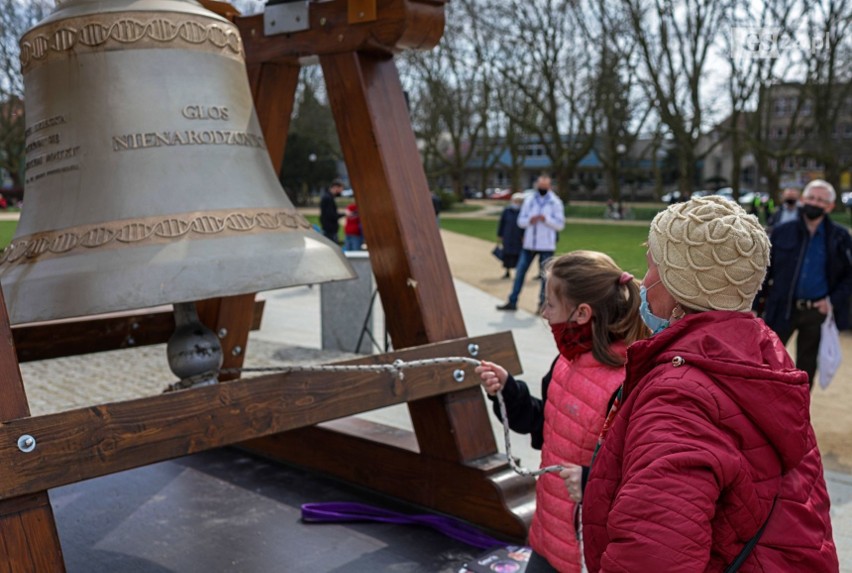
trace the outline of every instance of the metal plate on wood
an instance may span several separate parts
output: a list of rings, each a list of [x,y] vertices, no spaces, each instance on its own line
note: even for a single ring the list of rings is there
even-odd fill
[[[264,22],[264,34],[267,36],[286,33],[290,33],[307,30],[309,29],[309,0],[298,1],[266,6],[263,16]]]
[[[376,0],[349,0],[348,5],[348,24],[354,24],[373,21],[377,19],[377,13]]]

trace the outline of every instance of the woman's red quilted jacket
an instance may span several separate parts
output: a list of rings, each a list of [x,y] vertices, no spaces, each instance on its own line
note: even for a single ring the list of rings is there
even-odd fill
[[[628,351],[628,363],[622,404],[593,464],[583,501],[584,552],[589,572],[722,572],[767,519],[775,495],[777,502],[761,539],[739,572],[838,572],[838,563],[829,516],[829,503],[820,456],[809,416],[809,392],[806,373],[796,370],[783,345],[765,324],[748,313],[716,311],[690,315],[649,339],[635,343]]]

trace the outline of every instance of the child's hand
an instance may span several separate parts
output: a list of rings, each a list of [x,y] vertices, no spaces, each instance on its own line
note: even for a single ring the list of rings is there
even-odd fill
[[[475,372],[479,374],[481,379],[481,383],[487,393],[492,396],[502,389],[506,382],[508,377],[508,372],[500,366],[490,362],[482,361],[480,366],[476,367]]]
[[[566,464],[561,464],[566,468],[559,472],[559,476],[565,481],[569,494],[569,495],[574,502],[579,503],[582,499],[582,467],[572,464],[564,463]]]

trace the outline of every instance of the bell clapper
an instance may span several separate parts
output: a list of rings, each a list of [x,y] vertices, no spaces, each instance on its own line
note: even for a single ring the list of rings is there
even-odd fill
[[[194,303],[174,303],[175,331],[167,343],[167,355],[170,369],[182,381],[189,381],[181,387],[193,387],[209,385],[218,383],[218,373],[223,363],[223,351],[217,334],[200,322]]]

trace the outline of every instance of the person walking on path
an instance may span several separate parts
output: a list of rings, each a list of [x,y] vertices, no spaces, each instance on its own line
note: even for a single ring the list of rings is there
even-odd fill
[[[822,323],[831,312],[840,331],[849,327],[849,298],[852,293],[852,238],[847,230],[833,222],[828,215],[834,206],[837,195],[832,185],[822,180],[813,180],[804,188],[799,217],[794,221],[774,227],[771,236],[771,262],[763,288],[755,304],[755,310],[761,313],[767,325],[776,333],[785,345],[794,332],[798,332],[796,347],[796,366],[808,373],[811,389],[815,378]]]
[[[353,202],[346,207],[346,218],[344,224],[344,251],[358,251],[362,250],[363,244],[363,233],[357,203]]]
[[[542,315],[550,325],[559,353],[542,382],[542,399],[532,397],[527,384],[510,376],[505,369],[493,363],[483,362],[476,370],[491,401],[501,389],[510,428],[517,432],[530,435],[533,449],[541,449],[541,467],[567,463],[589,465],[606,413],[608,404],[624,377],[626,346],[648,334],[639,314],[640,299],[638,283],[631,275],[622,271],[606,254],[590,251],[576,251],[551,259],[547,266],[547,296]],[[528,535],[533,554],[526,571],[530,573],[554,572],[572,573],[581,571],[580,551],[573,520],[575,504],[570,500],[562,479],[555,472],[539,476],[536,485],[536,508]],[[501,418],[499,404],[494,401],[494,413]]]
[[[805,372],[795,369],[781,341],[767,325],[750,312],[769,263],[770,243],[759,221],[733,202],[710,195],[672,206],[655,216],[649,231],[646,274],[641,285],[642,319],[655,334],[628,347],[626,378],[592,466],[582,500],[584,554],[589,573],[671,571],[720,572],[739,559],[744,559],[743,571],[836,573],[839,568],[829,512],[829,502],[821,458],[809,416],[810,396]]]
[[[518,260],[523,244],[524,230],[517,224],[520,209],[525,197],[523,193],[518,192],[513,194],[509,205],[504,208],[498,225],[497,234],[501,241],[502,247],[502,263],[505,270],[504,278],[510,278],[510,270],[516,268]]]
[[[497,307],[498,310],[511,311],[517,310],[518,299],[527,273],[534,259],[538,257],[541,284],[539,298],[539,311],[544,303],[545,290],[544,267],[546,262],[555,252],[558,232],[564,228],[565,223],[564,204],[551,189],[551,178],[545,174],[538,178],[535,193],[529,195],[523,202],[518,218],[518,224],[524,231],[523,247],[519,257],[514,284],[508,302]]]
[[[334,180],[331,184],[328,189],[323,191],[320,201],[320,226],[324,236],[336,244],[340,244],[339,235],[339,219],[344,215],[337,210],[337,206],[335,200],[341,193],[343,189],[342,181]]]

